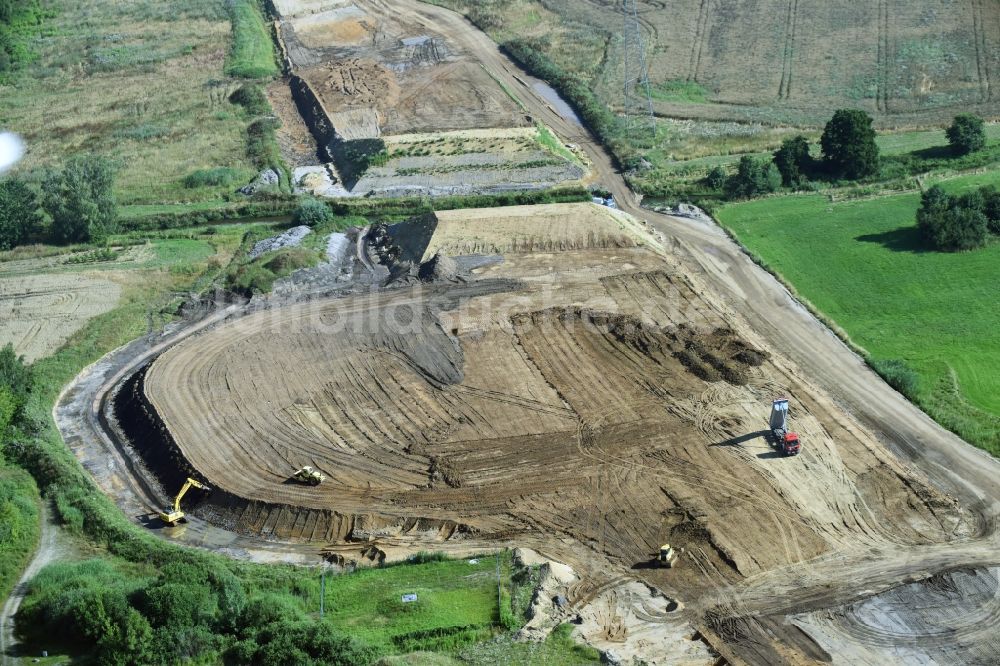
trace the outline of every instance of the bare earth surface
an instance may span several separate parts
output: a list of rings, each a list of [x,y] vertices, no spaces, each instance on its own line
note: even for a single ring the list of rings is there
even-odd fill
[[[352,4],[328,3],[322,11],[305,14],[300,7],[288,6],[282,11],[282,35],[292,62],[298,73],[312,85],[328,111],[334,116],[358,109],[375,109],[382,134],[525,126],[526,121],[518,106],[462,46],[454,42],[448,31],[381,0],[359,0]]]
[[[996,524],[1000,483],[998,462],[943,430],[889,387],[713,225],[643,211],[603,151],[572,119],[560,116],[490,41],[456,14],[409,0],[392,3],[400,21],[425,22],[489,68],[545,123],[581,148],[624,211],[646,220],[659,236],[645,244],[616,244],[613,217],[607,233],[525,254],[508,243],[505,258],[462,280],[314,301],[258,312],[206,330],[166,351],[150,368],[144,389],[191,464],[219,487],[200,507],[221,529],[323,543],[340,560],[399,556],[414,549],[443,549],[515,542],[573,566],[580,579],[567,591],[571,607],[589,619],[580,634],[654,661],[665,654],[658,643],[697,640],[724,658],[736,663],[876,663],[883,658],[925,663],[996,663],[995,568],[1000,562]],[[760,438],[770,398],[791,397],[793,426],[803,435],[804,451],[796,458],[776,457]],[[664,540],[684,550],[675,570],[649,568],[649,559]],[[331,477],[316,489],[287,481],[292,471],[305,463],[319,467]],[[456,223],[458,248],[494,231],[473,217]],[[663,607],[631,588],[634,581],[651,585],[668,600]],[[657,623],[668,628],[650,640],[635,640]],[[448,236],[434,241],[436,226],[413,254]],[[524,217],[524,230],[545,218]]]

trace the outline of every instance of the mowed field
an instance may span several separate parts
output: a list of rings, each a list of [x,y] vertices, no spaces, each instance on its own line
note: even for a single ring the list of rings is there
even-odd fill
[[[976,251],[956,254],[927,251],[915,227],[915,214],[920,202],[917,193],[833,203],[824,196],[789,196],[726,206],[717,212],[718,219],[748,248],[793,285],[800,294],[837,323],[877,360],[901,359],[920,374],[919,403],[937,420],[995,454],[1000,454],[1000,311],[997,307],[996,285],[1000,277],[1000,243]],[[997,182],[996,172],[943,181],[942,185],[952,192]]]
[[[30,363],[53,352],[90,319],[114,308],[120,296],[121,288],[115,282],[69,273],[5,277],[0,271],[0,346],[11,343],[16,353]]]
[[[832,107],[845,106],[865,108],[886,125],[939,121],[958,110],[974,110],[996,116],[997,85],[1000,74],[1000,4],[986,0],[920,0],[912,3],[899,0],[762,0],[755,2],[710,2],[706,0],[639,0],[639,19],[646,41],[654,107],[665,116],[804,124],[824,123]],[[518,0],[486,3],[469,0],[437,0],[443,4],[466,12],[500,41],[524,36],[541,38],[545,52],[564,68],[588,76],[599,96],[612,108],[622,107],[623,60],[621,3],[610,0]]]

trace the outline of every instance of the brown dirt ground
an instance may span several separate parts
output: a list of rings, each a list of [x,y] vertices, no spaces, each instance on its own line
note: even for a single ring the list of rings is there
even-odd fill
[[[470,285],[423,287],[302,304],[253,314],[185,341],[158,358],[147,374],[145,391],[190,463],[214,486],[228,494],[230,526],[285,537],[336,541],[338,558],[379,560],[388,553],[515,538],[574,566],[586,579],[570,598],[581,606],[610,588],[592,583],[594,569],[613,584],[624,572],[686,597],[816,556],[941,542],[970,529],[963,511],[898,460],[727,309],[663,255],[644,247],[607,246],[598,234],[591,243],[570,250],[508,254],[503,263],[480,270]],[[790,397],[793,423],[806,444],[800,457],[778,457],[762,439],[771,398]],[[649,567],[650,558],[664,541],[684,550],[681,566],[669,572]],[[309,463],[329,476],[318,488],[289,481],[294,469]],[[525,225],[546,223],[537,217],[524,217]]]
[[[526,122],[520,110],[473,57],[451,42],[450,37],[413,21],[411,17],[379,2],[356,2],[355,6],[361,11],[340,9],[322,14],[304,16],[283,22],[282,33],[295,71],[311,84],[330,113],[335,114],[361,108],[378,110],[382,134],[525,126]]]
[[[277,116],[282,120],[281,125],[276,132],[278,143],[285,161],[291,167],[314,165],[318,159],[318,150],[315,139],[297,109],[287,82],[279,79],[268,85],[265,91],[272,108]]]

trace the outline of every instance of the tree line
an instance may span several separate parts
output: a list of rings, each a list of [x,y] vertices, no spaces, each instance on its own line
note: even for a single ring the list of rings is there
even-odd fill
[[[781,187],[798,189],[815,180],[839,180],[856,181],[878,176],[882,161],[871,116],[859,109],[842,109],[837,111],[825,127],[820,140],[822,158],[813,157],[809,140],[801,135],[785,140],[769,160],[745,156],[740,161],[735,174],[730,175],[720,166],[710,171],[702,183],[714,190],[722,190],[728,199],[744,199],[774,192]],[[982,150],[986,145],[985,125],[983,119],[971,114],[959,114],[946,131],[951,153],[956,156],[963,156]]]
[[[0,249],[5,250],[34,241],[62,244],[90,242],[99,242],[115,230],[117,206],[113,191],[116,168],[114,163],[103,157],[89,155],[71,158],[63,167],[46,169],[27,177],[10,176],[0,181]]]

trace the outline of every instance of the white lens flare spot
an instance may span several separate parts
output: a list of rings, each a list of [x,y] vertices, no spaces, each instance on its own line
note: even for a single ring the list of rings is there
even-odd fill
[[[0,173],[3,173],[13,166],[24,155],[24,145],[19,137],[12,133],[0,133]]]

